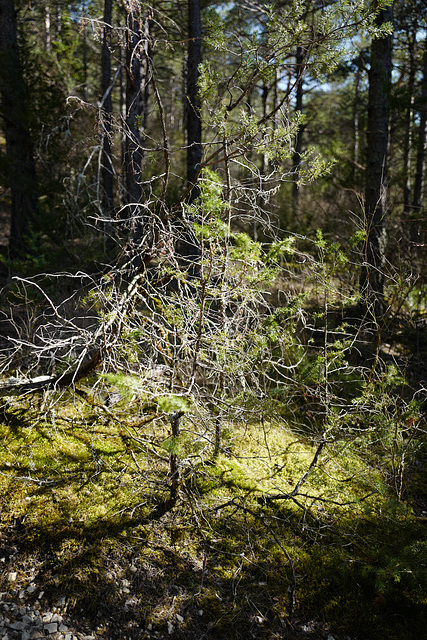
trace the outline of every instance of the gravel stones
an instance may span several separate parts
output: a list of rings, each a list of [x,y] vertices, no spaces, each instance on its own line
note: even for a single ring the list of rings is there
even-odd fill
[[[30,584],[27,588],[19,592],[18,598],[19,603],[13,601],[10,594],[0,593],[0,640],[82,640],[85,636],[75,631],[69,627],[65,620],[67,604],[65,596],[58,599],[57,605],[48,610],[44,609],[38,600],[34,603],[26,603],[27,596],[33,594],[36,590],[35,584]],[[14,582],[16,578],[9,581]]]

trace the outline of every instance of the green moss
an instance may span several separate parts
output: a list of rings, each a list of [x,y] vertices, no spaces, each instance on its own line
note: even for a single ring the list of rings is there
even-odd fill
[[[45,555],[43,586],[55,594],[58,578],[72,598],[74,608],[94,620],[108,611],[119,619],[125,602],[134,602],[132,615],[144,629],[148,623],[160,634],[168,632],[168,621],[174,621],[177,637],[199,637],[208,631],[211,638],[234,637],[282,635],[292,615],[300,620],[317,620],[319,634],[328,629],[335,634],[410,640],[424,621],[427,598],[427,538],[424,522],[414,516],[410,505],[398,501],[387,477],[391,464],[386,449],[375,451],[369,444],[374,434],[330,439],[293,501],[290,494],[311,466],[318,444],[281,421],[224,424],[224,452],[212,461],[206,442],[205,425],[182,422],[182,433],[173,452],[183,461],[181,496],[172,511],[168,503],[170,426],[159,419],[140,429],[141,416],[118,407],[113,420],[101,407],[67,396],[55,404],[55,411],[41,415],[23,402],[7,408],[0,424],[0,494],[3,530],[26,554]],[[422,493],[425,479],[420,467],[408,468],[406,491]],[[130,595],[119,591],[123,579],[130,583]],[[268,494],[283,497],[268,504],[262,497]],[[407,626],[394,619],[396,610]],[[290,594],[295,590],[294,612]],[[183,620],[178,630],[177,613]]]

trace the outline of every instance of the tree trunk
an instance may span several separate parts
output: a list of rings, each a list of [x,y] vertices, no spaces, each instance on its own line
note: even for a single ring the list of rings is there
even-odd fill
[[[423,207],[426,162],[427,142],[427,38],[424,42],[423,71],[421,102],[419,112],[420,120],[418,142],[417,148],[416,171],[414,185],[414,190],[412,206],[413,214],[415,217],[413,239],[417,240],[419,235],[420,221],[420,217]]]
[[[113,199],[114,173],[112,161],[112,147],[111,143],[112,127],[111,62],[110,46],[112,23],[112,0],[105,0],[104,5],[104,24],[103,43],[101,57],[101,124],[102,146],[102,166],[101,171],[102,193],[102,200],[101,205],[104,220],[106,221],[111,218],[113,207]],[[105,221],[104,226],[109,224]],[[106,230],[108,234],[108,226]]]
[[[303,132],[304,126],[300,125],[296,134],[294,151],[293,156],[293,178],[292,201],[292,205],[294,220],[296,222],[299,216],[300,202],[300,188],[299,183],[301,159],[302,150]],[[303,98],[304,94],[303,85],[303,74],[304,52],[303,47],[297,47],[296,54],[296,65],[295,69],[296,77],[296,94],[295,111],[302,113],[303,109]]]
[[[387,167],[389,134],[390,98],[392,59],[392,36],[387,36],[373,40],[371,47],[371,59],[369,75],[366,178],[365,189],[365,221],[366,237],[364,257],[360,279],[360,288],[363,306],[374,321],[385,313],[384,292],[384,269],[386,236],[385,221],[388,171]],[[381,11],[377,18],[378,27],[392,20],[392,6]]]
[[[6,149],[8,165],[7,170],[7,178],[11,193],[11,227],[9,249],[11,257],[16,257],[22,254],[26,245],[26,236],[28,232],[30,223],[34,221],[37,210],[37,185],[35,164],[29,122],[29,104],[26,85],[21,65],[17,35],[17,26],[15,9],[13,0],[1,0],[0,5],[0,87],[2,116],[4,123],[4,133],[6,140]]]
[[[143,236],[144,222],[140,203],[142,196],[141,174],[144,157],[143,145],[144,133],[146,129],[148,101],[149,71],[148,59],[149,53],[149,20],[147,15],[143,16],[133,3],[126,2],[127,18],[127,44],[126,59],[127,75],[126,98],[126,145],[125,158],[126,198],[129,208],[127,217],[132,220],[132,239],[137,245]]]
[[[50,10],[49,5],[50,4],[46,3],[45,8],[44,18],[45,26],[45,46],[47,51],[50,52],[51,50],[51,29]]]
[[[409,68],[407,89],[408,93],[408,102],[405,115],[405,134],[403,154],[403,161],[404,183],[403,187],[404,207],[404,214],[409,214],[411,210],[411,182],[410,178],[411,170],[411,159],[412,139],[414,104],[414,96],[416,65],[416,32],[408,33]]]
[[[353,144],[353,178],[354,186],[357,190],[360,184],[359,181],[360,167],[359,163],[360,159],[360,122],[359,124],[360,116],[360,105],[361,107],[360,92],[361,79],[362,69],[361,71],[362,63],[359,55],[356,62],[357,68],[356,67],[354,92],[353,109],[353,133],[354,137]]]
[[[186,111],[187,141],[187,182],[190,189],[190,203],[199,196],[199,190],[196,184],[200,168],[202,157],[202,148],[201,139],[202,135],[201,126],[201,107],[200,98],[198,93],[199,69],[202,59],[201,44],[202,40],[201,17],[200,0],[188,0],[188,46],[187,69],[187,88]]]
[[[86,20],[82,19],[82,58],[83,66],[83,99],[86,103],[88,100],[88,46],[87,27]]]
[[[62,29],[62,9],[61,4],[59,0],[57,0],[56,5],[56,9],[55,30],[55,35],[57,38],[61,35]]]

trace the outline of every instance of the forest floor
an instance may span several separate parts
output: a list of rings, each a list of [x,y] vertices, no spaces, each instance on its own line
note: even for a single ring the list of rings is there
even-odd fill
[[[3,398],[0,402],[0,640],[28,640],[47,637],[51,640],[152,640],[156,639],[189,640],[289,639],[302,640],[410,640],[427,637],[427,456],[426,441],[427,337],[425,316],[411,320],[397,317],[379,355],[384,371],[389,365],[399,372],[391,393],[385,383],[377,388],[367,426],[341,427],[320,452],[316,418],[312,419],[303,394],[295,406],[286,398],[271,411],[262,409],[257,419],[235,419],[223,425],[221,455],[213,457],[212,424],[192,411],[182,419],[182,431],[177,450],[171,438],[168,415],[147,407],[143,389],[134,389],[129,396],[106,380],[95,377],[79,383],[77,390],[49,391],[37,397]],[[179,498],[170,500],[170,456],[178,455],[181,470]],[[403,427],[394,424],[398,414]]]
[[[175,504],[170,503],[168,474],[170,433],[167,419],[162,414],[149,422],[137,397],[124,399],[107,412],[98,393],[86,384],[78,395],[48,392],[44,397],[2,401],[0,417],[0,498],[1,502],[0,547],[0,638],[25,640],[49,636],[52,640],[95,639],[215,639],[278,638],[341,640],[424,638],[427,618],[427,475],[423,445],[404,470],[408,481],[404,500],[397,500],[393,482],[385,481],[391,470],[390,456],[369,438],[331,443],[297,500],[286,498],[268,504],[265,495],[280,492],[287,496],[312,463],[317,446],[289,416],[282,419],[228,424],[223,434],[223,453],[215,460],[206,455],[203,432],[195,438],[193,421],[184,419],[180,456],[182,467],[180,496]]]

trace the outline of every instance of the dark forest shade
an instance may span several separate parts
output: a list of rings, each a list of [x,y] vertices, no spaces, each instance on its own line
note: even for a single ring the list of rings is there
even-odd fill
[[[0,89],[6,146],[7,163],[6,172],[6,183],[11,193],[11,227],[9,249],[11,257],[21,256],[25,249],[25,240],[29,230],[30,223],[34,220],[37,210],[37,183],[33,149],[30,131],[28,93],[21,66],[17,35],[17,25],[15,8],[13,0],[3,0],[0,4]]]

